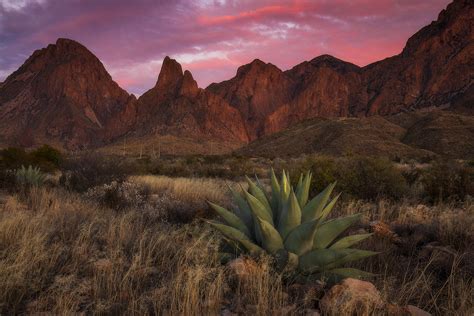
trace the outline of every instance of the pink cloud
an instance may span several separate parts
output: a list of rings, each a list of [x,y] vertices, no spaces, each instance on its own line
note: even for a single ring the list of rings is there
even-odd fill
[[[301,62],[327,53],[361,66],[400,53],[409,37],[422,27],[433,20],[451,0],[292,0],[243,0],[221,1],[183,0],[45,0],[40,3],[35,1],[17,10],[7,10],[0,5],[0,71],[2,82],[6,72],[16,68],[35,50],[55,41],[59,37],[67,37],[77,40],[86,46],[102,60],[115,80],[130,92],[140,94],[155,85],[162,59],[167,55],[177,58],[183,64],[183,68],[191,70],[200,86],[205,87],[210,83],[230,79],[241,64],[250,62],[256,58],[272,63],[285,70]]]

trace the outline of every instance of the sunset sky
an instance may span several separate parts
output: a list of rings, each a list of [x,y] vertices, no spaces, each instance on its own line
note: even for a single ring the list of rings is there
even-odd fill
[[[272,63],[285,70],[305,60],[309,60],[321,54],[329,54],[361,66],[399,53],[409,36],[435,19],[451,0],[260,0],[35,0],[0,0],[0,81],[4,80],[11,72],[17,69],[34,50],[55,42],[59,36],[74,39],[83,44],[99,57],[115,80],[128,91],[139,95],[155,84],[163,58],[167,55],[178,60],[184,68],[190,70],[201,87],[230,78],[235,75],[238,66],[250,62],[256,58]]]

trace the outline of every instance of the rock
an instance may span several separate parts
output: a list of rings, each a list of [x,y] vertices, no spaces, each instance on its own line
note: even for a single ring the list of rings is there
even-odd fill
[[[372,283],[351,278],[347,278],[340,284],[333,286],[320,301],[320,308],[323,314],[334,315],[350,315],[354,314],[361,315],[368,315],[379,309],[383,308],[384,304],[378,291]]]
[[[239,111],[232,107],[223,99],[203,89],[199,89],[191,73],[187,70],[183,73],[181,65],[175,60],[165,57],[156,86],[143,94],[138,100],[137,124],[135,130],[140,136],[154,133],[165,134],[195,138],[228,141],[235,141],[244,143],[248,141],[247,131]]]
[[[240,257],[231,261],[227,264],[228,267],[234,276],[235,275],[238,279],[238,280],[243,281],[254,275],[259,272],[260,269],[257,263],[253,260],[249,258],[245,257]]]
[[[320,314],[318,310],[314,309],[306,309],[303,314],[306,316],[320,316]]]
[[[408,305],[407,308],[408,311],[411,316],[431,316],[431,314],[417,307],[412,305]]]
[[[474,5],[471,0],[457,0],[452,3],[439,15],[438,20],[425,27],[411,37],[402,53],[364,67],[360,67],[328,55],[319,56],[310,61],[306,61],[284,72],[273,65],[257,60],[239,68],[235,77],[226,81],[210,85],[207,90],[220,96],[242,113],[251,139],[276,132],[309,118],[320,117],[331,117],[389,115],[413,109],[439,107],[444,108],[450,106],[472,112],[472,99],[474,94],[472,86],[472,73],[474,50],[472,43],[474,36],[471,28]],[[414,142],[422,141],[415,138]]]
[[[386,315],[391,316],[410,316],[410,314],[407,309],[406,307],[402,307],[398,305],[392,304],[386,304],[384,308],[385,312]]]
[[[58,39],[56,43],[34,52],[19,69],[7,78],[0,89],[0,141],[5,141],[10,145],[27,147],[44,143],[57,144],[69,149],[73,149],[101,145],[127,132],[135,123],[136,99],[118,86],[113,80],[97,57],[81,44],[68,39]]]

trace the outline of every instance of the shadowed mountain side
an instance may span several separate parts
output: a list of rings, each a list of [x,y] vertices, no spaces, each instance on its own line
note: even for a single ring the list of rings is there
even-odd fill
[[[183,72],[180,64],[175,60],[165,57],[156,85],[138,99],[138,122],[135,128],[136,135],[169,134],[179,136],[235,142],[248,142],[248,137],[244,122],[239,111],[232,107],[220,97],[198,87],[196,82],[189,71]]]
[[[437,111],[421,113],[408,113],[386,118],[378,116],[374,116],[366,118],[318,118],[305,121],[286,130],[262,138],[236,151],[244,155],[274,157],[285,156],[295,156],[315,153],[336,156],[350,154],[374,156],[383,156],[391,158],[422,158],[440,155],[467,159],[472,158],[474,147],[474,118],[448,112]],[[457,142],[456,140],[457,135],[463,135]]]
[[[47,143],[70,149],[78,149],[91,146],[100,146],[127,132],[135,123],[136,99],[118,86],[112,79],[98,58],[78,42],[66,39],[59,39],[56,43],[35,52],[19,69],[9,76],[0,87],[0,143],[27,147],[37,144]]]

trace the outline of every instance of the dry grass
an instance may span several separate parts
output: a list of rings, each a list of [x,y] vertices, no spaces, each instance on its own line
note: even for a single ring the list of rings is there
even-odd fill
[[[80,312],[96,314],[216,315],[227,309],[243,314],[267,315],[304,313],[306,309],[317,307],[317,301],[321,294],[313,288],[293,284],[272,270],[269,258],[263,258],[258,269],[243,280],[237,280],[225,265],[219,263],[218,254],[220,238],[200,222],[184,225],[171,225],[163,221],[159,211],[153,208],[129,209],[121,212],[102,208],[78,195],[54,189],[32,190],[25,201],[13,196],[8,198],[0,210],[0,314],[37,313],[71,314]],[[366,218],[358,229],[368,229],[371,221],[382,220],[390,224],[402,241],[396,245],[387,239],[377,235],[360,247],[382,251],[383,254],[360,263],[358,267],[379,274],[373,281],[386,299],[393,303],[416,305],[438,315],[468,315],[473,313],[473,256],[474,206],[468,202],[463,205],[415,206],[403,203],[394,205],[384,201],[377,203],[350,202],[339,206],[335,213],[339,215],[363,212]],[[132,181],[149,185],[155,194],[165,191],[186,202],[208,199],[228,203],[229,199],[222,181],[199,179],[172,179],[164,177],[133,177]],[[427,246],[433,243],[450,251],[427,251]]]
[[[184,202],[205,201],[207,200],[225,204],[229,203],[229,195],[226,183],[233,186],[234,184],[223,180],[200,178],[174,178],[163,176],[154,176],[148,175],[146,176],[134,176],[130,178],[131,181],[140,184],[148,186],[153,194],[169,194],[177,197]]]

